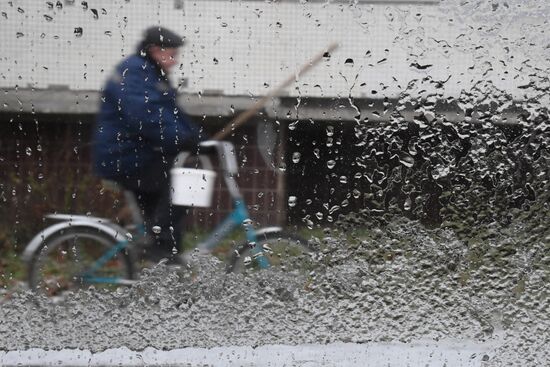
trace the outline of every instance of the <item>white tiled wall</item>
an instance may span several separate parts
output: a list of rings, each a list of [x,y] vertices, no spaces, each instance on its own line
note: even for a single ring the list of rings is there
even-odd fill
[[[0,7],[0,88],[12,87],[45,89],[59,84],[78,90],[98,90],[114,65],[124,56],[132,53],[143,29],[151,25],[163,25],[185,36],[188,44],[182,49],[181,68],[174,73],[175,81],[185,77],[188,83],[184,90],[189,93],[220,92],[227,95],[262,95],[295,72],[300,66],[332,42],[338,42],[340,47],[329,60],[324,60],[282,93],[287,95],[356,97],[365,96],[396,96],[411,80],[424,78],[428,72],[410,67],[410,63],[431,64],[429,75],[436,80],[448,80],[444,93],[455,95],[468,88],[484,70],[482,66],[472,68],[478,56],[461,34],[471,34],[471,27],[445,13],[439,6],[366,4],[350,6],[348,2],[333,3],[290,1],[279,2],[212,0],[183,1],[183,9],[174,9],[174,0],[87,0],[87,10],[80,0],[71,1],[61,0],[62,8],[48,6],[48,1],[28,0],[2,0]],[[527,77],[520,75],[515,78],[494,78],[501,87],[512,90]],[[495,60],[505,51],[496,47],[490,53]],[[77,37],[73,31],[79,26],[83,29],[82,37]],[[492,73],[500,73],[502,67],[496,61]],[[346,59],[353,59],[353,65],[345,64]],[[97,20],[91,9],[97,9]]]

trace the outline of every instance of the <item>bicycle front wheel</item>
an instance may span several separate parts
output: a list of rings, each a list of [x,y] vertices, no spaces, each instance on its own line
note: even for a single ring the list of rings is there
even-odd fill
[[[93,286],[100,289],[114,289],[121,285],[129,285],[134,277],[134,270],[132,258],[126,249],[117,248],[117,240],[95,228],[82,226],[61,229],[45,239],[41,246],[34,254],[28,266],[28,281],[31,290],[50,296],[62,296],[66,291]]]
[[[307,271],[313,267],[314,255],[316,250],[308,241],[297,235],[283,232],[277,232],[258,236],[256,244],[244,243],[237,247],[233,252],[229,262],[228,271],[239,273],[252,271],[261,269],[259,258],[264,257],[267,261],[270,267],[275,267],[285,271],[294,271],[292,270]]]

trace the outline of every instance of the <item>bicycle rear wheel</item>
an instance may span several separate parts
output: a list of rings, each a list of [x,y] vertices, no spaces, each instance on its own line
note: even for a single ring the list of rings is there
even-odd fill
[[[129,284],[134,277],[134,269],[133,260],[126,249],[116,249],[117,241],[110,236],[92,227],[78,226],[60,230],[45,239],[40,248],[34,253],[28,266],[28,281],[31,290],[50,296],[60,296],[67,291],[92,286],[102,289],[115,289],[119,286]],[[98,266],[98,260],[104,256],[101,266]],[[109,249],[113,253],[108,253]]]
[[[239,273],[253,271],[260,269],[257,259],[262,256],[266,257],[271,267],[275,267],[285,271],[289,271],[298,270],[305,271],[309,270],[313,267],[314,257],[316,250],[308,241],[297,235],[290,233],[280,232],[258,236],[256,244],[244,243],[240,245],[233,251],[228,268],[228,272],[234,272]],[[256,247],[255,251],[252,250]]]

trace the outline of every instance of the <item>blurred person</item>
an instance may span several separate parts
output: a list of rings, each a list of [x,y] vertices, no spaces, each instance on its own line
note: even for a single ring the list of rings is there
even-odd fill
[[[181,263],[180,257],[176,254],[181,253],[182,221],[185,208],[171,205],[170,196],[170,169],[177,154],[183,150],[195,150],[201,138],[200,130],[176,104],[176,91],[170,84],[167,76],[169,72],[177,63],[178,50],[183,44],[182,37],[165,28],[156,26],[146,30],[135,54],[128,57],[117,65],[113,74],[104,87],[94,133],[93,154],[95,172],[101,177],[116,182],[134,194],[142,213],[146,230],[155,241],[151,247],[146,249],[146,256],[154,262],[167,257],[170,263]]]

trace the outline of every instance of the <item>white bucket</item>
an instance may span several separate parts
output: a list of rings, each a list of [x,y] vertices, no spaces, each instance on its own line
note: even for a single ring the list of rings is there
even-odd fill
[[[214,171],[208,170],[184,168],[173,168],[171,171],[171,180],[172,192],[171,201],[175,205],[194,207],[210,207],[212,199],[216,174]]]

